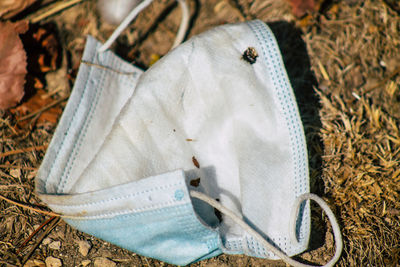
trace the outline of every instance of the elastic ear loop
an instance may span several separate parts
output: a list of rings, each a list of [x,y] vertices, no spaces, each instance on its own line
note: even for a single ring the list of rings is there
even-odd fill
[[[108,49],[111,45],[125,29],[138,14],[149,5],[154,1],[152,0],[145,0],[134,8],[128,15],[114,31],[107,41],[96,51],[99,53],[101,53]],[[177,35],[173,44],[172,48],[174,48],[180,44],[183,40],[189,24],[189,11],[188,6],[185,0],[177,0],[182,10],[182,16],[180,26]]]
[[[295,267],[314,267],[314,265],[310,265],[304,264],[292,259],[280,250],[269,243],[257,232],[232,211],[225,207],[215,200],[204,194],[196,191],[190,191],[190,195],[205,202],[218,210],[223,214],[230,218],[242,228],[258,240],[266,248],[287,263]],[[336,250],[334,256],[325,266],[332,266],[336,263],[340,256],[343,248],[342,238],[339,226],[333,213],[327,204],[321,198],[314,194],[308,193],[300,196],[296,199],[295,208],[291,216],[291,224],[293,231],[291,231],[292,238],[294,238],[295,243],[298,243],[295,232],[296,218],[303,201],[311,199],[317,202],[326,213],[331,223],[335,239]]]

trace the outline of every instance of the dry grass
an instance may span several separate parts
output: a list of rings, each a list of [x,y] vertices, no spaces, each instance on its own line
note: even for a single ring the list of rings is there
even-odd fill
[[[367,1],[351,6],[344,4],[337,7],[338,11],[324,19],[315,30],[305,35],[316,75],[320,83],[319,94],[322,106],[320,113],[322,125],[320,134],[324,143],[323,168],[323,178],[325,185],[325,191],[330,202],[337,207],[337,213],[342,225],[345,241],[345,253],[342,258],[341,265],[364,266],[368,264],[375,266],[391,266],[399,264],[400,246],[400,205],[399,198],[400,188],[399,163],[400,157],[399,112],[399,81],[398,70],[399,66],[400,22],[398,14],[379,1]]]
[[[400,16],[381,1],[340,1],[336,4],[327,5],[321,14],[296,24],[285,1],[211,0],[190,1],[192,9],[198,8],[189,36],[221,23],[242,21],[246,19],[258,18],[269,22],[278,38],[292,83],[298,99],[309,147],[312,191],[322,195],[333,207],[340,223],[344,237],[345,251],[340,261],[339,266],[395,266],[400,264],[400,171],[398,167],[400,159],[400,99],[399,95],[400,73]],[[44,155],[43,147],[49,143],[56,125],[49,123],[36,124],[34,118],[23,128],[17,128],[15,118],[8,113],[2,112],[0,121],[0,194],[21,203],[41,206],[34,194],[34,176]],[[173,40],[179,21],[173,1],[156,1],[154,6],[141,14],[119,41],[115,49],[123,56],[144,66],[148,65],[153,54],[164,55]],[[69,255],[77,253],[76,240],[89,240],[93,246],[87,258],[109,257],[123,266],[141,265],[166,266],[160,262],[133,254],[78,232],[61,223],[51,233],[52,240],[62,240],[62,249],[56,252],[41,244],[30,257],[42,261],[50,255],[60,258],[66,266],[79,264],[83,257],[78,257],[73,261],[68,261]],[[37,241],[35,237],[17,256],[18,248],[47,217],[32,211],[24,209],[0,200],[0,265],[6,262],[18,264]],[[111,26],[100,23],[94,12],[93,2],[89,1],[82,6],[73,8],[50,19],[56,21],[65,49],[71,56],[70,71],[77,67],[84,44],[84,35],[89,33],[102,40],[111,32]],[[324,226],[327,222],[319,210],[313,208],[313,243],[310,251],[302,255],[303,259],[320,264],[326,262],[332,254],[332,238],[329,227]],[[242,256],[223,255],[192,266],[252,266],[269,265],[265,261]],[[55,99],[68,93],[68,88],[54,95]],[[294,25],[302,25],[301,31]],[[271,265],[283,265],[277,261]],[[169,8],[169,12],[162,11]]]

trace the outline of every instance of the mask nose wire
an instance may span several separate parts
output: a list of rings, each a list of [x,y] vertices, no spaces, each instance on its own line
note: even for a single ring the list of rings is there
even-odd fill
[[[280,250],[269,243],[257,232],[232,211],[225,207],[215,200],[208,196],[202,193],[195,191],[190,191],[191,197],[199,199],[205,202],[218,210],[223,214],[227,216],[231,219],[248,233],[257,239],[265,248],[269,250],[288,264],[289,264],[295,267],[313,267],[313,265],[304,264],[292,259]],[[336,251],[334,256],[325,266],[332,266],[336,263],[339,258],[342,251],[343,247],[342,239],[339,226],[338,225],[334,215],[327,204],[321,198],[316,195],[308,193],[302,195],[296,199],[296,205],[295,209],[296,213],[293,215],[296,217],[298,211],[302,202],[309,199],[316,201],[327,214],[331,224],[335,238]],[[293,217],[291,219],[291,223],[293,222]],[[295,230],[293,232],[295,235]],[[296,221],[295,217],[294,221]],[[297,238],[296,241],[297,244]]]
[[[145,0],[134,8],[115,30],[104,44],[98,48],[97,53],[101,53],[107,50],[111,45],[126,28],[137,15],[144,9],[154,1],[152,0]],[[179,29],[176,37],[172,47],[173,48],[180,44],[184,38],[189,25],[189,9],[186,0],[177,0],[182,10],[182,17]]]

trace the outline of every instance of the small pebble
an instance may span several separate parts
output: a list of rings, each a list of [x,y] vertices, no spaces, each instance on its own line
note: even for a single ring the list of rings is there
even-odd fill
[[[10,175],[16,178],[20,177],[21,173],[21,170],[19,169],[11,169],[10,171]]]
[[[30,259],[32,260],[28,260],[25,264],[24,267],[46,267],[45,263],[42,261],[35,259]]]
[[[50,256],[51,257],[47,257],[45,261],[46,267],[61,267],[62,265],[62,263],[60,259]]]
[[[48,238],[45,238],[42,242],[43,245],[47,245],[51,243],[52,241],[52,239],[47,237]]]
[[[91,260],[83,260],[81,263],[81,264],[83,267],[88,266],[91,262]]]
[[[50,249],[59,250],[61,247],[61,242],[59,241],[55,241],[51,242],[48,246]]]
[[[107,258],[101,257],[99,257],[94,260],[94,267],[115,267],[116,265],[116,263],[112,261]]]
[[[82,241],[77,241],[79,247],[79,251],[84,257],[87,256],[89,251],[91,247],[90,243],[86,241],[80,240]]]

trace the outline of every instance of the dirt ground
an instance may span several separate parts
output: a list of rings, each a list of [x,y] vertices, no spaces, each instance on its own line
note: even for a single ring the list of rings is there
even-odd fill
[[[344,239],[344,250],[338,266],[400,266],[400,136],[400,90],[400,27],[399,6],[396,1],[351,0],[323,1],[319,11],[301,20],[294,18],[287,0],[188,0],[191,12],[191,24],[187,38],[220,24],[259,19],[267,23],[276,35],[298,103],[306,135],[309,154],[311,191],[323,197],[330,205],[338,219]],[[50,105],[40,113],[30,110],[33,116],[23,117],[20,110],[0,111],[0,195],[10,200],[35,206],[43,205],[34,194],[34,178],[72,88],[85,44],[85,36],[89,34],[104,42],[115,27],[102,21],[96,10],[96,0],[87,0],[38,22],[23,40],[27,47],[29,34],[41,27],[57,41],[52,50],[58,57],[50,57],[50,70],[28,68],[27,89],[31,97],[40,92]],[[170,266],[165,263],[135,254],[73,229],[64,222],[54,218],[28,240],[29,236],[51,217],[19,206],[9,201],[0,200],[0,266],[24,265],[29,266],[74,266]],[[172,44],[179,25],[180,11],[174,0],[156,1],[143,11],[111,48],[124,59],[144,69],[148,68],[155,59],[166,54]],[[320,208],[312,206],[312,228],[310,249],[295,258],[303,262],[320,265],[325,263],[334,255],[334,243],[331,228]],[[244,256],[223,255],[196,263],[190,266],[287,266],[281,261],[272,261]],[[40,14],[43,5],[55,1],[40,1],[41,5],[36,5],[24,12],[21,17]],[[42,83],[40,91],[36,82]]]

